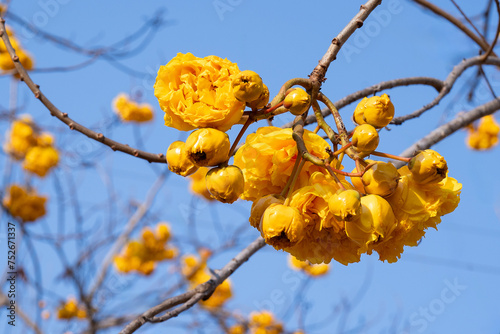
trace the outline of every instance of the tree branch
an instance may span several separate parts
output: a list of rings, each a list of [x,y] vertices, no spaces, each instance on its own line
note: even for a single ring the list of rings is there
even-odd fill
[[[49,110],[52,116],[54,116],[67,125],[71,130],[75,130],[85,135],[90,138],[102,143],[108,146],[115,151],[120,151],[128,154],[151,162],[166,163],[166,160],[164,154],[155,154],[139,150],[105,137],[102,133],[98,133],[78,123],[69,117],[67,113],[62,112],[40,91],[40,86],[35,84],[22,65],[12,46],[8,35],[5,28],[5,20],[0,16],[0,36],[4,42],[7,50],[12,59],[22,81],[24,81],[36,98],[40,100],[43,105]]]
[[[409,147],[400,154],[398,155],[405,157],[412,157],[417,151],[429,148],[433,145],[439,142],[453,133],[480,118],[492,114],[500,109],[500,98],[497,98],[466,112],[458,114],[456,118],[432,131],[428,134]]]
[[[160,304],[150,309],[126,326],[119,334],[128,334],[133,333],[146,322],[160,322],[165,321],[180,314],[194,305],[199,301],[211,295],[216,288],[255,253],[266,245],[263,238],[259,237],[244,249],[219,271],[210,280],[183,294],[166,300]],[[160,317],[154,317],[158,314],[167,310],[172,307],[179,305],[184,302],[184,304]]]

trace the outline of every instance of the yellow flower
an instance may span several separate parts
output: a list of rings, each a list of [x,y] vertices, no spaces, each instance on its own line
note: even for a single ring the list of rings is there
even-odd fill
[[[261,233],[266,242],[278,250],[293,246],[303,238],[305,223],[298,209],[277,203],[272,203],[264,212],[260,228]]]
[[[37,195],[36,191],[28,191],[20,186],[14,184],[9,187],[8,194],[3,200],[3,204],[13,217],[21,219],[24,222],[32,222],[45,215],[46,213],[45,207],[46,197]]]
[[[36,134],[34,128],[34,123],[29,115],[23,115],[18,119],[13,121],[10,130],[7,131],[6,136],[6,141],[3,147],[4,151],[15,159],[19,160],[24,158],[29,149],[38,144]]]
[[[263,215],[265,211],[271,204],[276,203],[283,204],[284,198],[278,194],[272,194],[264,196],[253,202],[251,209],[251,212],[249,220],[251,225],[252,226],[258,229],[260,228],[260,223]]]
[[[248,324],[251,334],[281,334],[284,332],[283,325],[279,322],[275,320],[273,314],[268,311],[263,311],[261,312],[252,312],[250,315],[249,324]]]
[[[297,151],[296,144],[292,137],[292,129],[282,129],[275,127],[261,127],[256,132],[247,136],[245,144],[240,147],[236,153],[233,164],[241,168],[245,178],[245,190],[242,196],[242,199],[253,201],[261,197],[271,194],[276,194],[280,193],[290,177],[293,167],[297,157]],[[329,157],[327,150],[329,147],[328,143],[318,135],[305,129],[304,136],[304,141],[310,153],[322,159]],[[320,171],[321,167],[316,166],[309,162],[305,162],[296,184],[300,187],[307,184],[310,176],[314,171]]]
[[[195,173],[189,176],[191,179],[191,183],[190,188],[193,193],[202,197],[210,201],[216,200],[211,196],[211,195],[207,188],[206,181],[206,175],[209,170],[207,167],[200,167]]]
[[[433,150],[428,149],[418,153],[415,157],[412,158],[408,164],[408,168],[412,174],[413,178],[416,182],[424,184],[429,183],[435,183],[439,182],[446,177],[448,169],[447,164],[445,160],[440,154]]]
[[[246,103],[247,106],[253,109],[260,109],[264,107],[268,104],[270,95],[268,87],[264,84],[263,85],[263,90],[262,92],[256,100],[249,102]]]
[[[472,149],[477,150],[486,150],[491,148],[498,144],[499,138],[500,126],[496,121],[493,115],[489,115],[481,118],[476,129],[472,124],[468,129],[470,131],[466,140],[467,145]]]
[[[361,246],[359,250],[360,253],[364,253],[370,244],[377,242],[389,236],[396,226],[397,222],[391,206],[385,199],[377,195],[369,195],[361,197],[361,215],[356,219],[345,222],[345,229],[347,236]]]
[[[353,189],[347,189],[349,190],[339,191],[328,199],[328,204],[330,212],[332,213],[337,220],[352,220],[356,218],[361,212],[361,207],[360,196],[359,192]]]
[[[233,77],[240,72],[237,65],[227,60],[214,56],[210,56],[203,58],[198,58],[190,53],[184,54],[179,53],[167,64],[159,69],[154,87],[155,95],[158,99],[161,108],[165,113],[165,125],[184,131],[188,131],[198,128],[210,127],[226,131],[239,121],[243,113],[245,103],[237,100],[234,95],[231,85]]]
[[[245,334],[246,332],[246,327],[242,324],[237,324],[228,328],[228,334]]]
[[[357,126],[354,130],[353,135],[351,141],[353,146],[356,150],[364,155],[368,155],[376,149],[379,143],[379,136],[377,131],[372,125],[368,124],[363,124]]]
[[[231,145],[227,134],[221,131],[214,129],[209,128],[205,129],[199,129],[192,132],[187,139],[186,142],[185,148],[189,158],[197,167],[206,166],[215,166],[228,160],[230,148]]]
[[[19,58],[19,61],[23,67],[27,70],[32,70],[34,65],[33,60],[30,54],[27,52],[21,49],[17,50],[16,49],[16,54]],[[15,66],[9,53],[5,52],[0,52],[0,68],[4,71],[10,71],[15,70]]]
[[[45,177],[48,172],[59,163],[59,154],[57,150],[51,146],[47,147],[35,146],[30,149],[27,153],[23,164],[23,168],[28,171],[36,174],[41,177]]]
[[[341,229],[343,225],[342,223],[335,219],[334,215],[329,211],[328,199],[335,194],[340,188],[333,178],[329,175],[321,172],[314,172],[309,179],[309,184],[298,189],[291,194],[290,206],[298,209],[304,220],[305,225],[308,229],[317,227],[321,229],[325,227],[334,227],[337,231]],[[345,187],[351,187],[344,179],[343,183]]]
[[[169,170],[177,174],[185,177],[192,174],[196,172],[198,168],[194,164],[188,157],[185,147],[185,143],[181,141],[174,141],[169,147],[166,154],[166,159],[168,166]]]
[[[206,186],[212,196],[219,201],[225,203],[232,203],[237,200],[244,190],[244,177],[239,167],[233,165],[213,168],[206,174]]]
[[[295,270],[299,270],[303,271],[307,274],[314,277],[325,275],[328,271],[329,269],[329,265],[327,264],[312,264],[308,261],[303,261],[299,260],[293,256],[291,254],[289,257],[289,264],[291,268]]]
[[[233,91],[234,96],[240,101],[245,102],[251,102],[257,100],[262,93],[264,89],[262,79],[255,71],[246,70],[236,74],[233,78],[231,84]]]
[[[398,225],[392,234],[392,238],[373,247],[379,254],[381,260],[386,260],[389,262],[396,262],[401,255],[405,246],[416,246],[418,242],[425,234],[425,230],[429,227],[436,228],[441,221],[440,217],[453,211],[457,207],[460,200],[460,194],[462,185],[453,178],[446,176],[441,182],[424,184],[415,181],[407,166],[404,166],[398,170],[402,176],[398,184],[396,191],[390,196],[386,198],[391,205],[398,221]]]
[[[131,271],[136,271],[144,275],[150,275],[154,270],[157,262],[171,259],[177,256],[177,249],[166,245],[171,236],[169,224],[162,222],[157,224],[155,232],[149,228],[143,228],[140,240],[130,241],[122,251],[120,255],[115,256],[114,261],[116,269],[120,272],[127,273]]]
[[[286,96],[283,103],[283,106],[290,111],[293,115],[297,116],[301,115],[308,110],[311,104],[311,97],[306,91],[301,88],[292,88]]]
[[[147,103],[139,104],[131,100],[125,93],[121,93],[114,99],[112,103],[115,113],[119,116],[122,121],[127,122],[138,122],[136,123],[146,122],[152,120],[154,116],[153,107]]]
[[[354,121],[358,124],[363,124],[367,123],[377,128],[381,128],[387,126],[390,122],[394,116],[394,107],[387,94],[383,94],[380,96],[374,96],[369,98],[365,97],[360,101],[355,110],[353,116]]]
[[[62,319],[69,320],[75,318],[82,319],[86,318],[87,314],[85,309],[83,305],[78,305],[77,301],[74,297],[70,297],[67,301],[59,306],[57,310],[57,318]]]
[[[210,254],[206,252],[200,252],[201,259],[193,255],[183,256],[181,272],[189,282],[192,289],[201,284],[211,279],[206,263]],[[227,279],[219,285],[208,299],[200,302],[203,307],[210,308],[220,308],[228,299],[232,297],[232,289],[230,280]]]
[[[378,195],[384,197],[388,196],[394,192],[397,186],[398,182],[400,176],[397,169],[393,164],[385,162],[378,162],[365,172],[361,178],[361,181],[364,187],[365,192],[369,194],[373,194]]]

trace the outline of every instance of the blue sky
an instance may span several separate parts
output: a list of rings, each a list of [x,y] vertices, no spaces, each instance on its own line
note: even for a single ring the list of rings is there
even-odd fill
[[[298,328],[299,313],[287,310],[296,293],[307,283],[302,305],[308,310],[303,320],[308,333],[348,332],[364,324],[364,333],[498,333],[500,318],[498,281],[500,274],[500,180],[495,176],[496,166],[500,161],[499,148],[486,152],[473,152],[464,147],[465,131],[459,131],[434,147],[447,160],[451,175],[463,184],[461,203],[454,212],[444,217],[438,231],[429,231],[419,246],[406,249],[401,260],[394,264],[381,263],[375,256],[364,256],[360,263],[344,266],[333,262],[328,276],[306,283],[306,278],[288,268],[286,255],[267,246],[233,275],[234,296],[228,307],[245,315],[261,307],[269,308],[292,329]],[[164,152],[171,142],[188,135],[165,127],[152,87],[156,71],[179,52],[190,52],[199,57],[215,55],[237,62],[240,68],[258,71],[273,96],[290,77],[307,77],[327,49],[331,40],[357,12],[363,1],[293,1],[281,2],[233,0],[207,1],[134,1],[14,0],[10,10],[44,30],[59,35],[85,47],[106,46],[133,32],[159,9],[168,21],[140,53],[119,62],[140,73],[132,76],[101,60],[83,69],[70,72],[34,73],[33,77],[56,106],[82,124],[100,129],[112,138],[138,147],[136,131],[129,125],[107,127],[112,119],[111,101],[119,92],[142,93],[144,100],[155,107],[156,121],[138,128],[145,150],[157,153]],[[334,101],[350,93],[385,80],[415,76],[430,76],[443,79],[461,59],[477,55],[477,47],[454,27],[404,0],[384,0],[382,4],[343,48],[329,70],[322,91]],[[83,230],[108,231],[107,223],[113,218],[115,232],[131,215],[130,202],[143,201],[160,165],[154,170],[146,162],[109,150],[62,126],[20,85],[18,100],[40,125],[56,133],[58,146],[66,152],[56,176],[64,184],[74,183],[84,218]],[[446,100],[420,118],[381,134],[380,151],[397,154],[444,121],[472,106],[459,99],[459,107],[447,108],[461,88],[474,73],[469,69]],[[198,200],[194,212],[198,233],[206,244],[217,248],[231,232],[247,223],[250,204],[241,200],[232,205],[210,204]],[[187,180],[172,174],[158,196],[146,223],[154,224],[156,219],[169,221],[178,240],[187,240],[191,231],[185,215],[192,202]],[[37,68],[74,65],[88,58],[33,36],[12,22],[26,50],[34,54]],[[404,87],[388,91],[399,116],[413,111],[430,101],[437,93],[428,87]],[[44,282],[57,295],[75,294],[70,285],[56,278],[58,263],[51,261],[53,250],[41,241],[38,254],[44,267]],[[29,226],[34,234],[55,232],[57,223],[54,187],[58,180],[35,181],[39,191],[50,195],[49,216],[38,225]],[[164,328],[173,333],[185,333],[182,327],[193,318],[181,316],[172,322],[148,326],[138,332],[155,333]],[[105,210],[98,210],[107,204],[109,183],[120,197],[114,202],[120,213],[111,218]],[[77,221],[70,195],[64,202],[67,231],[72,231]],[[151,281],[140,279],[127,287],[131,294],[136,294],[145,286],[164,283],[160,274]],[[7,107],[10,79],[0,77],[0,101],[2,107]],[[469,1],[460,6],[472,16],[477,14],[485,4]],[[219,269],[235,252],[226,252],[215,257],[209,264]],[[489,100],[486,85],[481,84],[474,106]],[[242,241],[251,241],[259,235],[249,226],[242,233]],[[348,126],[355,104],[340,110]],[[490,68],[492,86],[497,89],[500,84],[497,70]],[[151,301],[147,298],[134,304],[136,312],[145,310]],[[277,126],[287,123],[291,118],[283,114],[274,121]],[[434,2],[456,14],[450,1]],[[22,182],[21,170],[14,167],[13,179]],[[126,294],[121,293],[116,305],[129,301]],[[69,257],[74,259],[75,244],[67,249]],[[91,164],[88,168],[77,167],[82,160]],[[6,157],[1,154],[0,165],[4,169]],[[0,123],[0,133],[4,132],[8,124]],[[62,327],[52,320],[56,333]],[[27,253],[20,255],[30,264]],[[233,139],[237,132],[233,129],[229,134]]]

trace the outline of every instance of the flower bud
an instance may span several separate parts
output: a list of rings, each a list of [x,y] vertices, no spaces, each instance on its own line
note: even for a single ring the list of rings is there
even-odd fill
[[[195,165],[199,167],[204,166],[215,166],[223,162],[227,161],[230,148],[230,143],[228,135],[224,132],[210,128],[202,128],[204,129],[199,129],[192,132],[187,139],[185,148],[189,158],[193,161]]]
[[[212,197],[223,203],[232,203],[237,200],[244,190],[244,177],[242,172],[239,167],[232,165],[225,167],[219,167],[213,168],[206,174],[206,185]]]
[[[250,102],[247,102],[246,105],[252,109],[259,109],[263,108],[267,105],[269,101],[270,95],[268,87],[264,84],[263,85],[263,89],[261,93],[257,99]]]
[[[304,233],[304,226],[305,224],[301,214],[297,208],[286,206],[282,204],[275,203],[272,204],[265,210],[261,220],[260,229],[262,235],[266,242],[278,250],[294,246],[297,243],[302,240]]]
[[[185,147],[186,149],[185,143],[181,141],[174,141],[169,147],[166,154],[166,158],[169,170],[177,174],[185,177],[194,173],[198,169],[190,159],[189,160]]]
[[[361,208],[360,195],[358,191],[351,189],[341,191],[331,196],[328,201],[328,205],[331,213],[339,220],[351,220],[358,216],[361,212]]]
[[[284,100],[283,106],[290,111],[293,115],[297,116],[301,115],[309,109],[311,102],[311,97],[306,91],[301,88],[292,88],[286,96]]]
[[[237,73],[233,79],[231,84],[234,96],[240,101],[245,102],[250,102],[258,99],[264,89],[262,80],[260,76],[254,71],[247,70]]]
[[[358,217],[360,218],[350,221],[346,221],[345,226],[345,230],[348,237],[363,247],[359,251],[366,251],[366,245],[377,241],[382,238],[389,236],[389,235],[395,227],[397,222],[391,206],[386,200],[379,196],[375,195],[369,195],[361,197],[361,213]]]
[[[249,220],[251,225],[256,228],[259,229],[260,222],[265,211],[270,205],[274,203],[283,204],[284,200],[283,197],[278,194],[270,194],[272,195],[267,195],[260,198],[253,202],[251,209],[251,212]]]
[[[414,180],[418,183],[424,184],[429,183],[437,183],[445,178],[448,170],[447,164],[444,158],[440,154],[433,150],[428,149],[418,153],[416,156],[411,159],[408,165],[410,171]]]
[[[367,123],[377,128],[381,128],[387,126],[390,122],[394,116],[395,111],[392,102],[387,94],[383,94],[380,96],[375,96],[368,98],[367,97],[363,98],[357,106],[354,112],[353,117],[354,121],[358,124],[363,124]]]
[[[379,143],[379,137],[378,133],[374,127],[369,124],[363,124],[358,126],[354,130],[354,132],[351,140],[353,147],[355,147],[358,152],[363,154],[368,155],[376,149]]]
[[[397,168],[393,164],[384,162],[378,162],[365,172],[361,178],[366,193],[378,195],[384,197],[389,196],[397,189],[398,181],[400,176]]]

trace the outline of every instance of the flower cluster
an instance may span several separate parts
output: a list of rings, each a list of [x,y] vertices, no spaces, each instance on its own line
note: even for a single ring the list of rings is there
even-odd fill
[[[487,150],[497,145],[499,141],[500,125],[496,121],[493,115],[489,115],[481,118],[478,123],[477,127],[472,124],[468,127],[468,135],[466,141],[467,145],[472,149],[477,150]]]
[[[33,69],[33,60],[30,54],[22,48],[20,43],[11,29],[7,27],[7,33],[13,48],[16,50],[16,54],[19,58],[19,61],[26,70],[30,70]],[[9,72],[15,70],[15,66],[11,56],[8,52],[4,43],[0,41],[0,69],[5,72]],[[17,77],[19,77],[17,72],[13,74]]]
[[[441,216],[453,211],[458,204],[461,185],[454,179],[447,176],[447,164],[443,157],[433,150],[422,151],[409,161],[409,165],[398,169],[390,163],[378,161],[359,159],[359,165],[351,176],[351,183],[347,182],[341,173],[333,173],[307,162],[296,176],[296,182],[286,199],[282,190],[289,179],[297,154],[297,150],[292,139],[291,131],[265,127],[258,130],[255,135],[249,135],[246,142],[236,153],[235,164],[239,166],[245,176],[245,191],[243,197],[253,201],[250,219],[251,225],[257,228],[268,244],[279,250],[284,250],[300,260],[312,263],[328,263],[333,259],[345,265],[359,261],[362,253],[378,252],[380,260],[394,262],[400,258],[404,246],[415,246],[428,227],[435,227],[441,220]],[[350,145],[358,157],[365,157],[375,153],[379,138],[376,129],[387,125],[395,112],[392,104],[385,95],[361,101],[353,115],[361,124],[354,130]],[[327,145],[318,135],[305,132],[303,137],[309,153],[321,158],[328,156]],[[343,168],[333,159],[330,166]]]
[[[54,140],[52,134],[45,132],[39,132],[30,116],[28,115],[23,115],[12,122],[11,128],[6,132],[6,141],[3,146],[4,151],[16,160],[23,160],[23,167],[24,169],[41,177],[45,177],[50,170],[58,164],[59,160],[59,154],[57,150],[54,146]]]
[[[24,222],[32,222],[44,216],[46,213],[45,205],[47,198],[39,195],[33,190],[29,190],[13,183],[8,189],[8,193],[3,200],[3,204],[12,216],[21,220]]]
[[[207,261],[210,255],[209,250],[201,250],[199,257],[195,255],[187,255],[183,257],[181,271],[185,278],[189,283],[190,287],[194,288],[198,285],[212,279],[207,266]],[[230,279],[226,279],[216,288],[211,296],[206,300],[201,301],[200,303],[203,307],[210,308],[220,308],[228,299],[232,297],[232,291]]]
[[[57,318],[59,319],[70,320],[74,318],[83,319],[87,317],[87,313],[85,309],[82,305],[79,305],[77,301],[74,297],[71,297],[57,309]]]
[[[159,69],[155,85],[155,95],[158,99],[161,108],[165,113],[165,125],[184,131],[194,130],[188,137],[186,142],[174,141],[167,150],[166,159],[170,170],[182,176],[189,176],[202,167],[214,167],[207,172],[203,171],[193,178],[198,181],[192,185],[196,187],[195,192],[206,197],[206,188],[212,198],[225,203],[232,203],[238,199],[244,190],[244,177],[240,169],[235,165],[228,166],[227,163],[233,151],[229,137],[225,132],[242,119],[244,107],[248,106],[254,110],[265,107],[269,100],[269,91],[258,74],[252,71],[240,71],[236,63],[214,56],[199,58],[189,53],[185,54],[180,53],[167,64]],[[206,183],[204,186],[199,175],[205,174]]]
[[[263,311],[261,312],[253,312],[249,315],[248,323],[244,324],[238,324],[233,326],[229,328],[228,333],[231,334],[243,334],[247,333],[252,334],[280,334],[284,333],[284,329],[282,324],[274,318],[274,316],[271,312],[267,311]]]
[[[194,130],[185,141],[174,141],[167,150],[166,159],[170,170],[182,176],[193,175],[194,192],[206,197],[208,191],[211,197],[225,203],[232,203],[239,198],[253,202],[249,220],[251,225],[259,230],[266,243],[279,250],[284,250],[296,258],[294,264],[311,275],[318,275],[327,269],[306,269],[308,264],[328,263],[333,259],[345,265],[360,260],[361,254],[377,252],[381,261],[396,262],[406,246],[414,246],[430,226],[436,228],[442,216],[453,211],[458,206],[461,184],[449,176],[446,161],[436,151],[424,150],[411,159],[376,151],[380,141],[379,132],[391,122],[395,113],[394,105],[387,94],[363,98],[355,108],[352,118],[357,125],[351,132],[347,131],[335,106],[322,93],[312,96],[312,82],[298,78],[287,81],[269,105],[269,91],[258,74],[251,71],[239,71],[237,65],[214,56],[198,58],[190,54],[179,54],[159,70],[155,86],[155,94],[165,115],[165,124],[183,131]],[[250,124],[264,118],[269,119],[285,111],[297,116],[291,129],[283,129],[271,126],[260,127],[256,132],[247,136],[244,144],[236,151],[236,145]],[[334,115],[339,134],[330,128],[323,119],[318,101],[323,102]],[[312,106],[319,125],[314,132],[306,130],[302,121]],[[238,122],[245,124],[232,145],[225,131]],[[409,165],[398,169],[393,163],[367,159],[371,156],[379,156],[403,161]],[[342,159],[346,156],[353,160],[356,166],[352,173],[342,171]],[[325,132],[332,145],[316,133],[321,129]],[[228,166],[228,162],[235,150],[234,163]],[[251,109],[243,114],[245,105]]]
[[[144,228],[141,236],[141,240],[135,240],[128,242],[120,255],[114,257],[114,262],[115,266],[118,271],[124,273],[128,273],[131,271],[136,271],[144,275],[150,275],[154,270],[157,262],[174,258],[177,254],[177,249],[166,244],[171,236],[169,224],[164,223],[159,223],[156,227],[156,232],[148,228]]]
[[[324,263],[320,264],[312,264],[308,261],[302,261],[298,259],[291,255],[289,255],[289,265],[292,269],[304,272],[308,275],[314,277],[322,276],[328,273],[329,269],[329,265]]]
[[[146,122],[152,120],[154,115],[153,108],[150,104],[145,103],[139,104],[128,97],[125,93],[121,93],[114,99],[112,104],[114,110],[121,120],[125,122],[135,122],[139,123]]]

